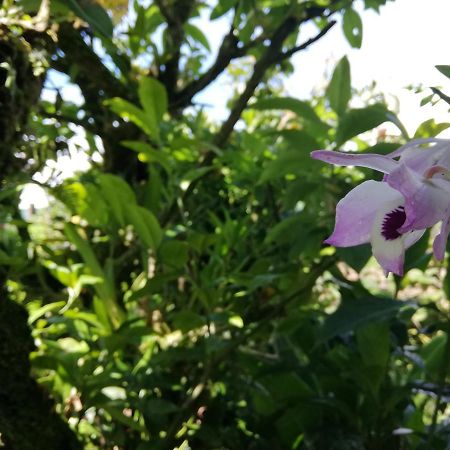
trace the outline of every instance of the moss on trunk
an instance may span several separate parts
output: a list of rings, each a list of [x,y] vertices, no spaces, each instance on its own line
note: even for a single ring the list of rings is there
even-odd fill
[[[3,297],[0,301],[0,432],[2,441],[6,450],[78,450],[82,448],[75,435],[61,417],[54,410],[54,404],[47,393],[31,378],[30,369],[29,354],[33,347],[33,341],[27,323],[27,313],[21,306]]]

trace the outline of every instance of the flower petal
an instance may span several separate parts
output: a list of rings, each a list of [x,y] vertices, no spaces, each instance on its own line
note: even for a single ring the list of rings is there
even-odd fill
[[[402,277],[404,269],[405,250],[413,245],[422,237],[426,230],[411,231],[406,234],[402,235],[395,239],[386,239],[382,232],[383,226],[386,216],[394,210],[398,208],[399,204],[391,203],[379,210],[374,221],[371,237],[372,252],[375,258],[383,269],[387,276],[390,271]]]
[[[391,158],[395,158],[400,156],[408,149],[412,147],[418,147],[423,144],[432,143],[439,143],[446,144],[450,143],[450,141],[446,139],[430,138],[422,138],[420,139],[415,139],[410,141],[387,155],[387,156]]]
[[[405,198],[405,205],[406,221],[399,230],[403,233],[412,230],[421,230],[432,226],[447,216],[450,210],[450,182],[442,179],[426,179],[407,167],[406,165],[400,164],[387,178],[387,183],[393,188],[399,191]]]
[[[423,235],[426,231],[424,228],[423,230],[421,230],[411,231],[404,235],[405,249],[409,248],[417,242]]]
[[[433,244],[433,248],[434,254],[437,260],[442,260],[444,259],[447,242],[448,236],[450,232],[450,215],[448,215],[442,222],[440,233],[435,237]]]
[[[347,247],[366,243],[370,241],[373,225],[377,211],[387,203],[403,204],[403,198],[399,192],[392,189],[387,183],[370,180],[362,183],[352,190],[342,199],[338,203],[336,207],[336,221],[335,228],[332,234],[325,242],[326,243],[340,247]]]
[[[391,241],[386,241],[377,234],[375,234],[371,242],[373,255],[383,269],[386,275],[391,272],[401,276],[403,275],[403,270],[405,251],[405,245],[404,241],[401,237]]]
[[[311,157],[314,159],[320,160],[330,164],[342,166],[359,166],[374,169],[384,173],[389,173],[397,167],[398,162],[386,156],[375,154],[355,154],[324,150],[319,150],[311,152]]]
[[[428,139],[419,139],[411,141],[398,149],[387,156],[393,158],[400,156],[399,162],[406,165],[411,169],[417,172],[421,175],[429,168],[436,165],[440,165],[450,169],[450,141],[440,139],[430,138]],[[429,147],[422,147],[421,144],[431,143],[435,145]]]
[[[374,256],[383,269],[386,275],[390,272],[392,272],[398,275],[403,275],[403,270],[405,250],[405,237],[398,233],[396,239],[392,233],[391,237],[387,237],[384,230],[387,218],[400,209],[404,201],[402,196],[398,194],[398,197],[386,202],[379,207],[375,216],[372,226],[370,241],[372,248],[372,252]]]

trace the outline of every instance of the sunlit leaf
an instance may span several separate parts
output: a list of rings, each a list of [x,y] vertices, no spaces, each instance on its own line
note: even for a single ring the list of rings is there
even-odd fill
[[[444,75],[448,78],[450,78],[450,66],[448,65],[436,65],[435,67]]]
[[[326,92],[331,108],[339,115],[343,114],[351,97],[351,89],[350,66],[347,58],[345,55],[337,64]]]
[[[346,8],[343,18],[343,30],[346,37],[351,46],[355,48],[360,48],[362,41],[362,23],[361,19],[359,15],[355,10],[351,8]]]

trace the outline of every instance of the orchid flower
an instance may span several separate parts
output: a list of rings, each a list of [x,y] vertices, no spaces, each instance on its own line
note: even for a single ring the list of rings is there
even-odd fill
[[[404,251],[416,242],[423,234],[426,229],[442,220],[442,227],[433,244],[434,253],[437,259],[443,259],[448,235],[450,231],[450,141],[439,139],[422,139],[412,141],[386,156],[374,154],[354,154],[321,150],[313,152],[311,157],[331,164],[347,166],[351,165],[372,168],[385,174],[383,182],[366,181],[351,191],[337,204],[335,229],[332,234],[325,242],[339,247],[345,247],[371,242],[373,254],[385,271],[403,275]],[[428,148],[421,147],[423,144],[433,144]]]

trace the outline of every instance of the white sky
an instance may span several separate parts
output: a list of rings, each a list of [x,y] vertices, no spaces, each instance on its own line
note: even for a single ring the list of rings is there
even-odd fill
[[[450,0],[396,0],[388,3],[380,9],[380,16],[372,11],[362,11],[363,29],[363,41],[361,49],[351,49],[344,37],[340,26],[336,25],[324,39],[316,44],[307,54],[297,55],[294,60],[299,76],[291,77],[286,86],[292,94],[305,95],[320,77],[326,59],[337,61],[344,55],[348,55],[351,65],[353,85],[358,88],[363,88],[375,80],[381,92],[388,93],[398,97],[400,104],[400,118],[405,124],[410,134],[423,121],[432,117],[438,118],[442,121],[450,121],[448,109],[443,102],[440,108],[420,107],[420,101],[425,94],[415,95],[409,90],[404,89],[407,85],[443,86],[450,90],[450,82],[434,66],[440,64],[450,64],[450,53],[447,48],[450,41]],[[309,69],[302,71],[302,66]],[[426,95],[431,93],[427,88]]]
[[[297,98],[307,99],[314,88],[324,84],[326,72],[330,73],[336,63],[342,56],[347,55],[351,63],[352,83],[355,88],[363,88],[369,85],[375,80],[380,91],[397,97],[400,102],[400,118],[404,123],[409,132],[413,133],[420,123],[432,117],[444,121],[450,121],[448,110],[444,104],[437,107],[420,107],[420,100],[431,92],[427,90],[426,94],[416,95],[411,91],[404,89],[407,85],[442,86],[450,92],[450,82],[433,67],[438,64],[450,64],[450,52],[448,48],[450,41],[450,0],[394,0],[380,8],[380,15],[372,10],[364,11],[358,7],[363,23],[363,41],[361,49],[352,49],[346,40],[339,23],[323,38],[307,50],[294,56],[292,60],[296,72],[286,80],[285,86],[289,94]],[[220,90],[214,85],[195,98],[200,102],[214,105],[216,109],[211,111],[215,117],[224,117],[226,97],[219,94],[227,91],[224,87],[225,81],[222,77],[218,84],[222,84]],[[224,20],[211,23],[201,21],[202,29],[210,40],[213,48],[217,47],[229,27]],[[303,42],[316,32],[311,28],[307,28]]]

